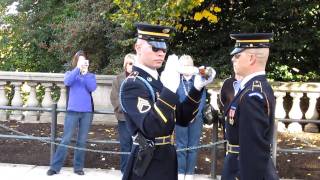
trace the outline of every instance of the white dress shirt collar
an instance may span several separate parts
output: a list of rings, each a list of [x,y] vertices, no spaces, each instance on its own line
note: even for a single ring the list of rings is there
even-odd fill
[[[242,79],[240,86],[241,91],[243,89],[244,89],[245,84],[249,81],[256,76],[263,75],[267,74],[266,73],[265,71],[259,71],[261,72],[256,72],[249,75]]]
[[[158,80],[158,77],[159,75],[157,71],[158,70],[152,69],[136,61],[134,64],[134,66],[135,66],[145,71],[149,74],[155,79]]]

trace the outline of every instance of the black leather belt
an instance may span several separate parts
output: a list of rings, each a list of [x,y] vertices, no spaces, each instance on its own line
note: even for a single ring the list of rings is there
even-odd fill
[[[168,135],[170,136],[156,137],[155,140],[155,145],[159,145],[172,144],[173,146],[174,142],[174,136],[172,135]]]
[[[155,146],[156,144],[157,146],[161,145],[172,144],[173,146],[174,142],[174,136],[172,135],[168,135],[170,136],[156,137],[154,141],[153,141]],[[133,139],[133,144],[135,145],[139,145],[138,143],[134,141],[134,136]],[[151,141],[153,140],[148,140]]]

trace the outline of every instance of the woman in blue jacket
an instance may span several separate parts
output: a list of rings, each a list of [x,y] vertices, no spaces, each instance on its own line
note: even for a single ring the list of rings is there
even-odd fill
[[[64,123],[64,131],[61,143],[61,145],[69,145],[72,137],[76,129],[77,130],[76,147],[81,148],[85,148],[89,130],[92,122],[93,116],[93,107],[92,92],[97,88],[95,74],[88,72],[89,62],[84,51],[78,51],[74,56],[72,60],[72,70],[65,73],[64,80],[64,84],[66,85],[68,94],[67,103],[67,111]],[[59,145],[55,153],[52,161],[50,165],[50,169],[46,172],[50,176],[58,173],[63,165],[67,155],[67,147]],[[74,173],[80,175],[84,175],[84,170],[83,172],[85,156],[85,151],[76,149],[74,151],[74,161],[73,159]]]

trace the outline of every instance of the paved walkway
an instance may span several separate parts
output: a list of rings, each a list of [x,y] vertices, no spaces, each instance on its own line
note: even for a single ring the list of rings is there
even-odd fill
[[[92,168],[84,168],[85,174],[84,176],[80,176],[73,173],[73,169],[70,167],[63,167],[60,173],[52,176],[47,176],[46,173],[49,168],[48,166],[24,165],[26,164],[12,164],[0,163],[0,174],[1,180],[5,178],[6,179],[11,178],[16,179],[20,178],[29,180],[121,180],[121,172],[118,170],[96,169]],[[209,175],[202,175],[196,174],[194,180],[212,180]],[[290,180],[288,179],[281,179],[284,180]]]
[[[0,175],[1,179],[6,178],[6,179],[10,178],[17,179],[19,178],[35,180],[121,180],[121,172],[118,170],[113,170],[99,169],[87,168],[83,170],[87,173],[83,176],[80,176],[73,173],[73,169],[69,167],[63,167],[59,174],[51,176],[47,176],[46,173],[49,167],[45,166],[28,165],[20,164],[12,164],[0,163]],[[195,180],[208,180],[210,179],[209,175],[196,175]]]

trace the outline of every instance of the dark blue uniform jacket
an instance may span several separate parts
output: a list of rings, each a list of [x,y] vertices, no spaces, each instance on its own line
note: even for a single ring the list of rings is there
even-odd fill
[[[272,89],[264,75],[260,75],[254,77],[246,83],[244,89],[240,90],[231,102],[226,112],[225,116],[227,117],[225,122],[226,130],[226,138],[231,145],[239,145],[239,148],[234,150],[239,152],[238,153],[228,152],[225,158],[223,174],[222,175],[222,179],[229,180],[237,178],[244,180],[272,180],[279,179],[271,157],[271,148],[274,126],[275,97]]]
[[[181,104],[177,95],[161,85],[160,76],[157,80],[140,68],[133,66],[133,73],[126,79],[122,85],[121,100],[122,105],[125,111],[125,116],[128,124],[128,128],[132,136],[139,132],[144,135],[148,139],[153,140],[157,137],[169,136],[173,134],[175,123],[185,126],[194,118],[198,111],[198,109],[201,93],[193,87],[184,101]],[[177,180],[177,167],[176,148],[171,144],[162,145],[156,146],[152,160],[144,176],[139,178],[132,170],[138,149],[136,145],[133,147],[123,179],[156,180]],[[146,85],[137,75],[144,79],[149,85]],[[153,94],[151,94],[149,88],[153,89]]]

